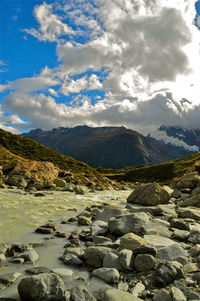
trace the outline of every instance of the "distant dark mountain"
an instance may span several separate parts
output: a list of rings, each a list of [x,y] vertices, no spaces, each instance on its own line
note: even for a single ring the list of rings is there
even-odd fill
[[[140,165],[148,165],[155,164],[167,161],[171,159],[160,146],[155,146],[149,139],[135,131],[121,127],[98,127],[94,128],[86,126],[78,126],[73,128],[56,128],[50,131],[45,131],[40,129],[32,130],[28,133],[22,135],[23,137],[30,138],[64,154],[85,162],[96,167],[124,167]]]
[[[175,126],[161,126],[161,127],[148,135],[147,137],[152,143],[165,149],[169,156],[174,159],[178,158],[194,153],[199,152],[200,148],[200,130],[198,129],[186,129],[181,127]]]

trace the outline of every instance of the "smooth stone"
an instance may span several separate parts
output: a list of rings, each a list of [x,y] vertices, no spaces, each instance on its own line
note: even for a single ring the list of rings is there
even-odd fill
[[[87,265],[95,267],[101,267],[103,264],[103,260],[105,255],[109,253],[117,253],[115,250],[107,247],[97,246],[90,246],[92,247],[88,247],[85,251],[84,257]]]
[[[53,222],[49,222],[45,224],[40,226],[42,228],[49,228],[55,231],[59,229],[59,225]]]
[[[96,220],[98,221],[94,221],[91,227],[91,235],[94,236],[103,235],[107,233],[108,231],[108,227],[107,222],[102,221],[100,220]]]
[[[93,236],[93,241],[96,245],[108,242],[112,242],[113,241],[109,238],[102,236],[95,236],[94,238]]]
[[[52,300],[66,301],[68,300],[65,289],[64,283],[62,279],[57,275],[53,273],[43,273],[45,274],[41,274],[24,278],[21,280],[18,286],[18,292],[20,296],[22,301],[34,301],[45,300],[43,301]]]
[[[137,271],[143,272],[141,271],[146,271],[150,270],[154,268],[156,263],[156,259],[151,255],[147,254],[141,254],[137,255],[134,261],[134,265]]]
[[[171,292],[173,301],[187,301],[186,297],[184,295],[181,290],[175,287],[171,287]]]
[[[157,252],[156,248],[153,247],[148,245],[144,245],[142,246],[137,248],[133,250],[133,252],[135,256],[139,254],[149,254],[155,257],[156,257],[157,253]]]
[[[170,220],[170,225],[173,229],[174,228],[181,230],[185,230],[188,231],[189,229],[189,225],[181,220],[179,219],[174,219],[174,218]]]
[[[134,257],[133,256],[133,252],[130,250],[124,249],[120,251],[118,257],[119,262],[122,267],[127,270],[133,270],[133,261]]]
[[[4,284],[9,285],[13,283],[19,279],[22,275],[21,273],[15,272],[13,273],[9,273],[1,274],[0,277],[0,282]]]
[[[189,294],[188,292],[188,300],[200,300],[200,295],[199,294],[194,292],[190,292]]]
[[[141,294],[142,294],[145,289],[145,286],[140,282],[138,282],[131,291],[131,294],[137,297]]]
[[[96,217],[96,221],[99,220],[107,223],[108,221],[111,217],[115,217],[121,215],[123,215],[127,213],[127,210],[125,209],[120,208],[111,206],[106,206],[108,207],[104,208],[103,212],[99,213]]]
[[[155,286],[160,287],[160,288],[165,287],[173,282],[178,276],[178,278],[182,277],[180,268],[178,268],[171,262],[165,264],[161,263],[157,270],[155,271],[154,280]]]
[[[10,262],[18,264],[21,264],[25,262],[24,258],[12,258],[10,261]]]
[[[74,287],[69,290],[70,294],[70,301],[96,301],[96,298],[89,293],[85,287]]]
[[[53,234],[55,231],[54,230],[50,228],[38,227],[35,231],[36,233],[45,234]]]
[[[188,236],[188,241],[193,243],[196,244],[200,244],[200,231],[198,230],[192,230],[190,233],[189,238]]]
[[[83,262],[76,256],[72,254],[66,254],[61,257],[60,258],[63,262],[64,264],[69,265],[73,265],[77,266],[76,265],[78,266],[82,265]]]
[[[78,219],[78,223],[79,225],[83,225],[90,226],[92,224],[91,219],[85,216],[79,216]]]
[[[144,235],[144,239],[148,242],[148,244],[154,247],[158,250],[164,247],[167,247],[174,244],[175,242],[172,240],[168,238],[157,235]]]
[[[181,230],[177,229],[172,233],[171,238],[175,239],[179,241],[184,241],[189,237],[190,233],[189,231]]]
[[[4,254],[0,254],[0,263],[2,263],[6,262],[6,258]]]
[[[169,230],[170,225],[167,221],[160,219],[156,218],[150,221],[144,226],[144,230],[146,235],[160,235],[164,237],[168,237],[168,239],[171,235],[171,232]]]
[[[110,218],[108,222],[109,232],[118,235],[123,235],[132,232],[138,235],[144,233],[144,230],[146,225],[149,221],[149,217],[146,213],[140,212],[142,213],[133,213]]]
[[[121,267],[118,260],[118,256],[116,254],[112,253],[109,253],[105,255],[103,259],[103,267],[111,268],[115,268],[119,270],[121,269]]]
[[[92,275],[97,277],[109,283],[114,283],[118,281],[120,277],[120,275],[117,269],[113,268],[101,268],[94,270],[92,273]]]
[[[125,282],[119,282],[117,288],[120,290],[127,292],[129,288],[128,284]]]
[[[70,254],[72,254],[78,257],[78,258],[82,258],[85,252],[84,249],[83,249],[79,247],[67,247],[65,250],[63,255]]]
[[[178,243],[173,243],[175,244],[159,249],[158,252],[158,258],[168,261],[179,261],[179,258],[187,258],[188,254],[186,252]]]
[[[143,245],[147,244],[147,243],[144,239],[137,235],[133,233],[128,233],[124,235],[120,238],[120,247],[121,249],[125,249],[134,250],[134,249]]]
[[[51,271],[50,269],[44,266],[36,266],[38,267],[34,267],[26,270],[24,271],[29,274],[36,275],[44,273],[50,273]]]
[[[153,296],[153,301],[173,301],[171,297],[171,295],[169,291],[164,289],[163,289],[157,293]]]
[[[107,287],[100,290],[96,293],[97,299],[99,301],[134,301],[141,301],[143,300],[136,297],[129,293],[111,287]]]
[[[27,249],[27,250],[21,253],[14,257],[15,258],[23,258],[25,262],[28,261],[32,262],[32,263],[36,262],[39,258],[39,254],[33,249]]]
[[[198,268],[196,264],[194,263],[188,262],[190,263],[188,263],[183,266],[183,269],[186,274],[196,272],[198,271]]]
[[[188,209],[182,209],[179,213],[182,218],[190,218],[196,220],[196,221],[200,221],[200,209],[186,208]]]
[[[72,277],[73,275],[73,271],[69,269],[61,268],[56,268],[51,271],[56,274],[62,278],[63,277]]]

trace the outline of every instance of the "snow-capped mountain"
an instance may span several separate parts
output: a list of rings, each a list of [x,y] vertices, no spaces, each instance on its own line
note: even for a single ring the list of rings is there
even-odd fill
[[[174,126],[161,126],[160,128],[154,131],[147,136],[154,144],[164,147],[168,154],[169,155],[173,158],[177,158],[193,153],[199,152],[200,150],[200,130],[198,129],[186,129],[182,127]]]

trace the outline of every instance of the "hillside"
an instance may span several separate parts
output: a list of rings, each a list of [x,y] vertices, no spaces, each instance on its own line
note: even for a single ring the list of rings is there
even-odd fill
[[[83,180],[87,177],[89,179],[96,177],[100,181],[106,182],[102,175],[100,175],[97,171],[86,164],[82,162],[76,160],[72,158],[59,153],[45,146],[30,139],[24,138],[6,131],[0,129],[0,164],[4,165],[17,159],[22,160],[29,159],[27,160],[46,161],[52,162],[56,166],[63,170],[70,171],[76,176]]]
[[[92,166],[97,167],[111,167],[118,168],[131,166],[135,166],[143,164],[148,165],[155,164],[167,161],[171,159],[167,154],[163,148],[155,146],[149,139],[137,132],[123,127],[98,127],[94,128],[86,126],[79,126],[72,128],[57,128],[50,131],[45,131],[40,129],[32,130],[28,133],[21,135],[24,137],[30,138],[62,153],[71,156]]]
[[[185,157],[168,162],[156,165],[150,166],[143,166],[132,168],[127,169],[127,170],[122,172],[118,171],[118,173],[109,173],[104,172],[104,174],[111,179],[114,179],[118,181],[135,182],[135,181],[144,182],[151,182],[155,181],[164,182],[168,182],[173,179],[181,176],[186,172],[193,171],[197,170],[200,171],[200,153],[196,153]]]

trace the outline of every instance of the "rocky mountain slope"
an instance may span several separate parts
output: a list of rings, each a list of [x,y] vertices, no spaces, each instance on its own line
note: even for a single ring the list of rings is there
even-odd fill
[[[45,146],[30,139],[24,138],[6,131],[0,129],[0,163],[4,168],[4,170],[9,170],[8,166],[16,161],[32,161],[45,161],[53,163],[57,167],[62,170],[73,175],[76,184],[90,184],[96,186],[109,185],[109,180],[105,178],[94,169],[88,165],[82,162],[76,160],[72,158],[59,153]],[[15,163],[11,169],[15,167]],[[31,162],[31,166],[33,165]]]
[[[198,129],[186,129],[181,127],[175,126],[161,126],[161,127],[148,135],[147,138],[153,143],[158,146],[163,147],[171,158],[174,159],[178,158],[194,153],[198,152],[200,149],[200,130]]]
[[[22,135],[23,137],[30,138],[62,153],[73,157],[79,160],[83,161],[92,166],[99,167],[118,167],[155,164],[167,161],[171,159],[167,154],[163,148],[155,146],[150,140],[137,132],[123,127],[98,127],[94,128],[86,126],[78,126],[73,128],[57,128],[50,131],[45,131],[40,129],[32,130],[28,133]]]

